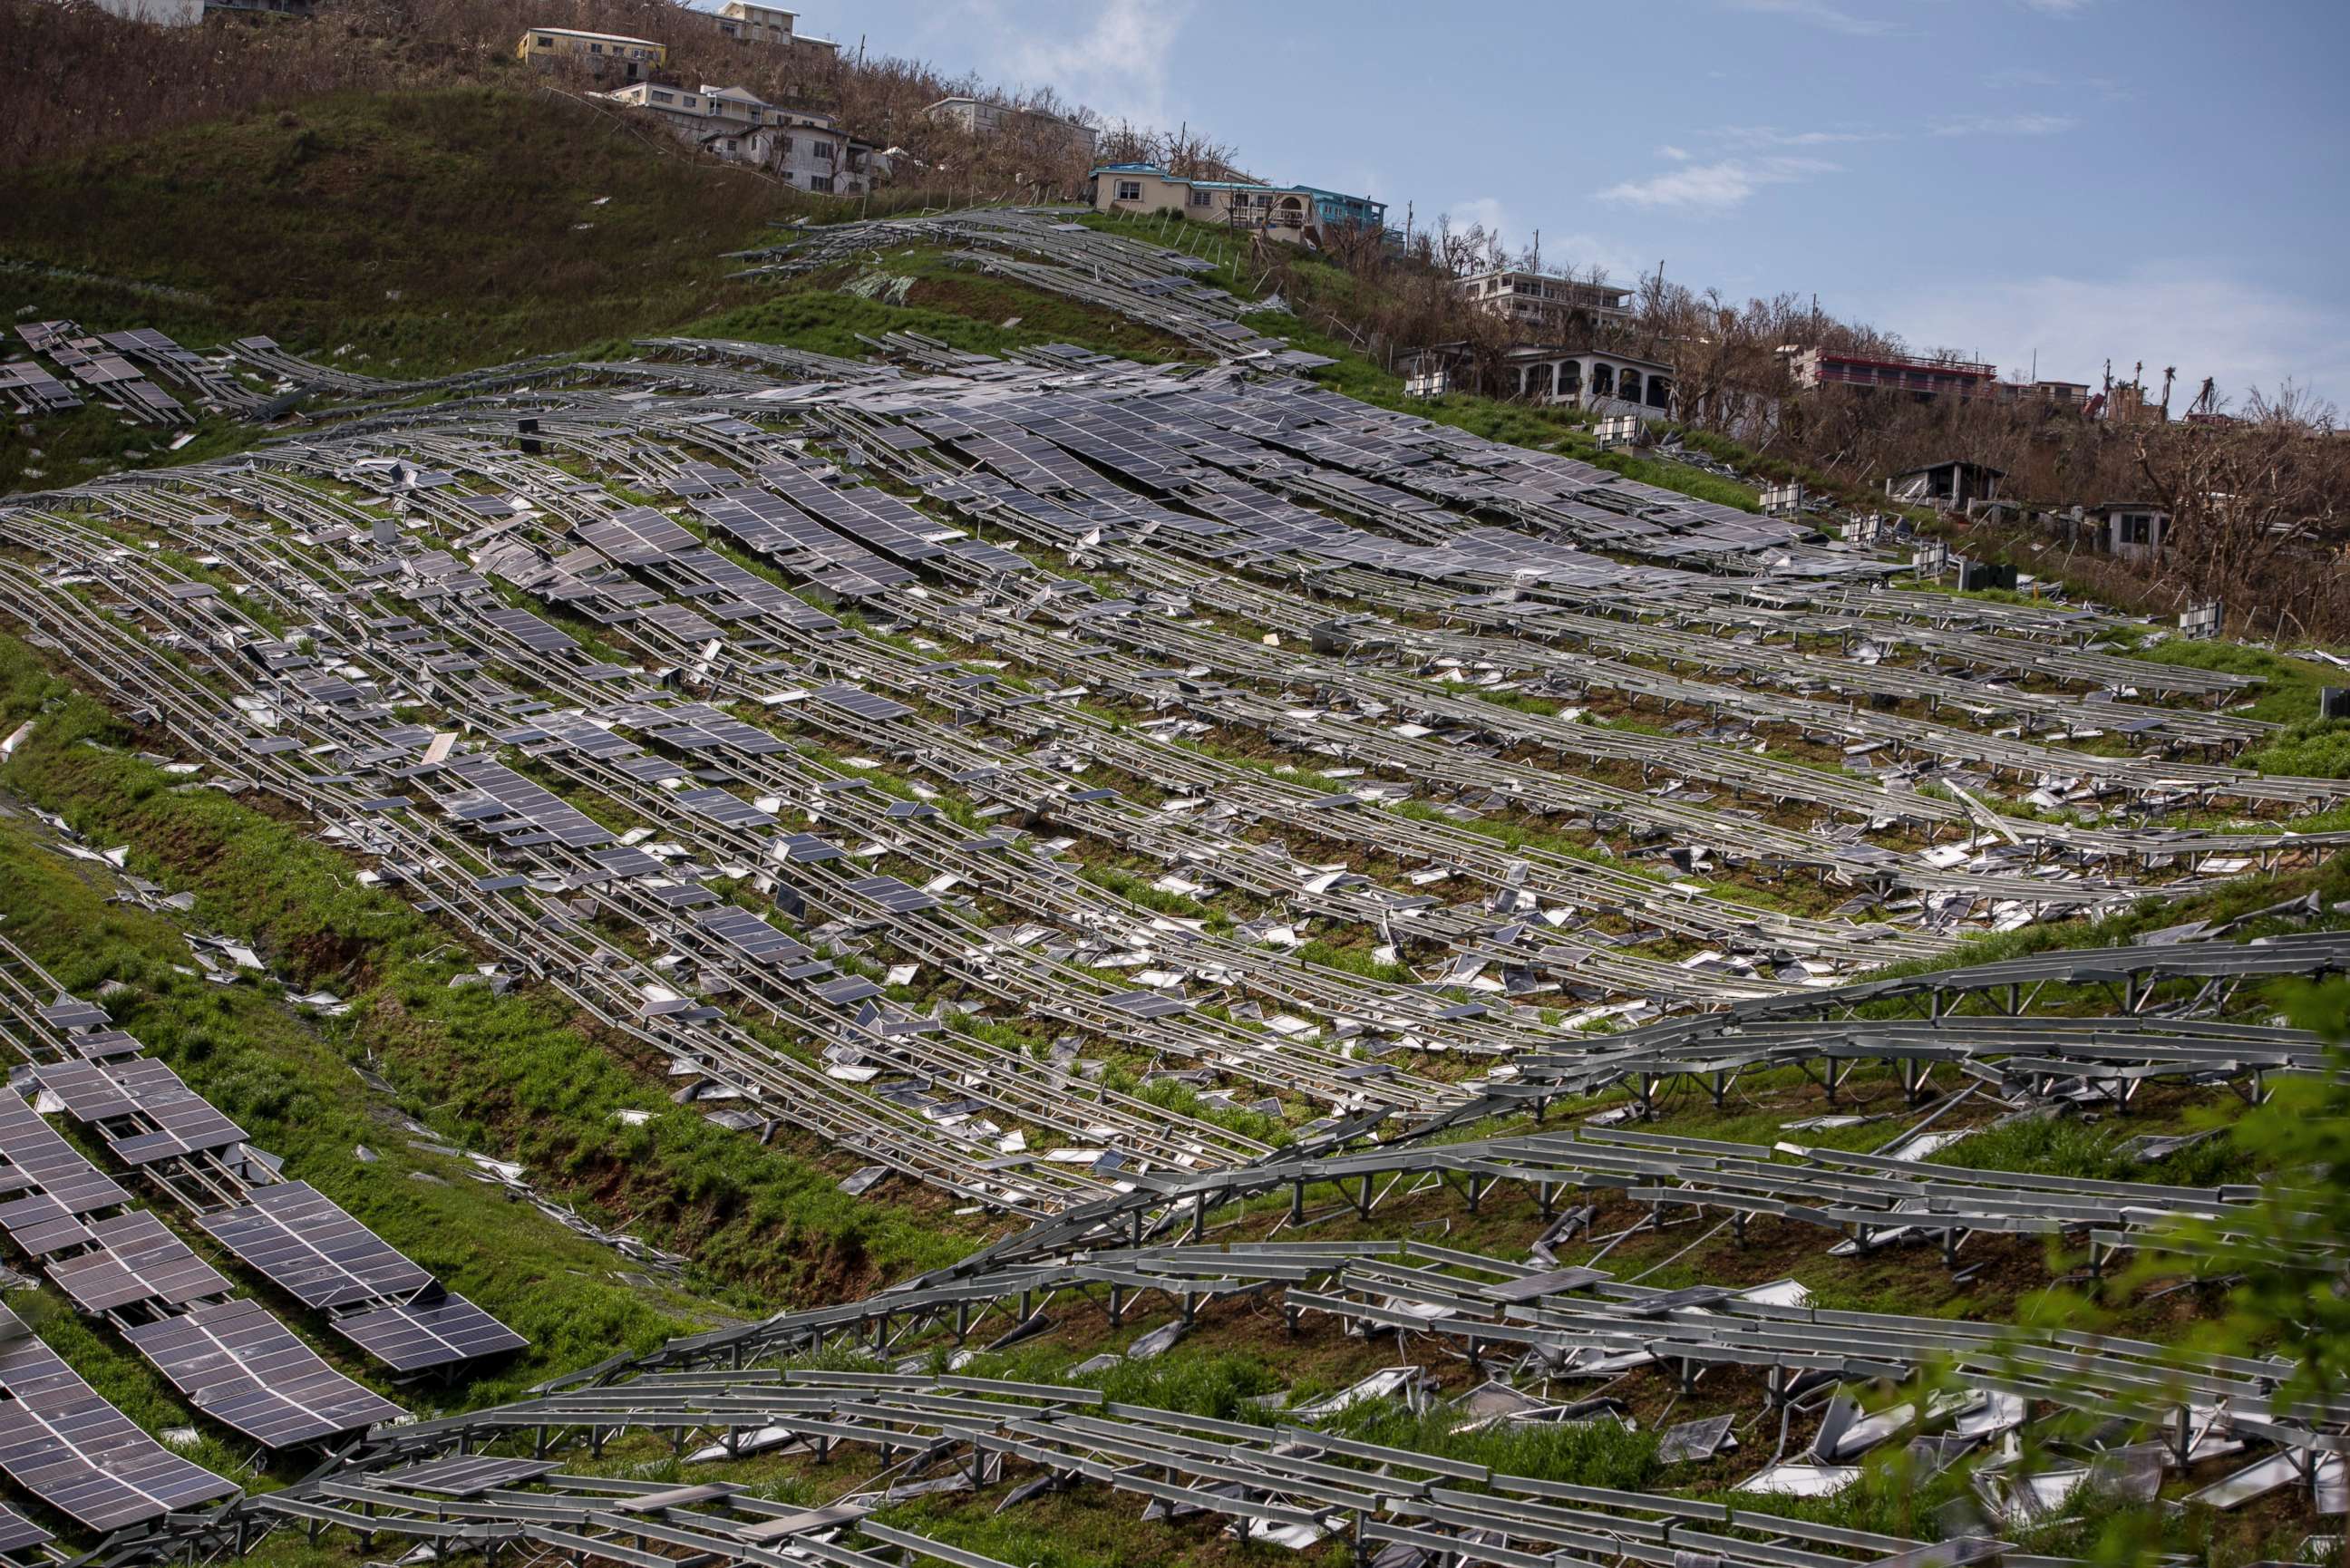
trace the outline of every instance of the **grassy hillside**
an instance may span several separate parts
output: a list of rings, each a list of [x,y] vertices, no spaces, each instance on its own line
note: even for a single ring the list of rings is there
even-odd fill
[[[585,105],[529,88],[463,88],[404,93],[338,95],[172,130],[12,177],[0,223],[0,297],[9,318],[71,317],[91,327],[150,325],[197,344],[262,332],[379,373],[413,376],[577,347],[598,338],[674,327],[763,292],[724,281],[724,253],[757,242],[770,219],[832,204],[693,157],[683,148]]]

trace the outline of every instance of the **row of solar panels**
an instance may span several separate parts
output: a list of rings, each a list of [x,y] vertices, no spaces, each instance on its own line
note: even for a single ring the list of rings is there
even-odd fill
[[[40,1112],[12,1093],[0,1096],[0,1228],[84,1313],[107,1318],[197,1411],[270,1449],[304,1445],[404,1417],[400,1407],[336,1371],[260,1302],[233,1297],[234,1285],[50,1127]],[[431,1276],[307,1183],[274,1181],[248,1189],[243,1202],[194,1216],[222,1246],[307,1306],[327,1313],[337,1334],[394,1371],[419,1371],[520,1347],[526,1341],[463,1298],[443,1293]],[[95,1529],[111,1530],[235,1491],[235,1486],[170,1452],[121,1416],[14,1317],[0,1317],[0,1469],[37,1499]],[[92,1042],[97,1051],[36,1067],[29,1078],[43,1108],[61,1111],[103,1141],[126,1166],[145,1170],[176,1160],[210,1160],[210,1173],[241,1182],[261,1167],[243,1157],[244,1130],[190,1089],[167,1064],[144,1057],[99,1007],[62,993],[38,1008],[12,994],[13,1012],[47,1049],[68,1054]],[[11,947],[10,969],[48,978]]]

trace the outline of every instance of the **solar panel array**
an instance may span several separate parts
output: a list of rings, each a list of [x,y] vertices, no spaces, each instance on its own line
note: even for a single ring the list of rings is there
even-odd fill
[[[96,1127],[114,1154],[129,1165],[140,1166],[193,1152],[226,1148],[244,1140],[245,1132],[190,1089],[165,1063],[141,1056],[118,1062],[76,1062],[42,1068],[37,1077],[42,1087],[62,1100],[67,1113],[84,1125]]]
[[[11,1311],[0,1305],[0,1469],[33,1496],[95,1530],[112,1531],[238,1494],[238,1486],[170,1451],[104,1400]]]
[[[309,1307],[335,1309],[413,1294],[432,1287],[432,1277],[307,1183],[294,1180],[257,1189],[241,1205],[199,1217],[204,1229],[236,1256]]]
[[[381,1364],[401,1372],[419,1371],[520,1349],[529,1341],[463,1296],[447,1293],[434,1299],[396,1303],[333,1318],[329,1326]]]
[[[155,1303],[176,1306],[230,1293],[229,1282],[202,1260],[152,1214],[141,1210],[95,1221],[88,1229],[99,1250],[51,1262],[47,1272],[86,1313],[100,1314],[138,1303]]]
[[[125,1331],[126,1336],[201,1412],[272,1448],[286,1448],[401,1418],[402,1408],[335,1371],[257,1302],[222,1301]]]

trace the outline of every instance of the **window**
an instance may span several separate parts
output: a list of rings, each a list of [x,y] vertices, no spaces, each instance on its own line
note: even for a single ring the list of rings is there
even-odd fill
[[[693,109],[698,107],[698,99],[693,95],[681,95],[681,106],[688,109]]]
[[[1142,196],[1141,182],[1138,180],[1120,180],[1116,182],[1115,199],[1123,202],[1139,202]]]
[[[549,36],[537,36],[535,41],[536,47],[541,48],[553,48],[555,42],[554,38]]]
[[[837,150],[834,144],[822,140],[813,140],[811,146],[812,155],[821,161],[829,161],[835,158]]]
[[[602,44],[591,42],[588,46],[588,49],[591,54],[597,54],[600,55],[603,51]]]
[[[658,103],[670,104],[675,101],[674,95],[666,91],[653,90],[650,95],[653,101]]]
[[[833,181],[829,175],[811,175],[809,182],[809,189],[814,192],[829,193],[833,189]]]
[[[1190,205],[1197,207],[1206,207],[1212,203],[1212,192],[1196,188],[1190,191],[1188,201]]]

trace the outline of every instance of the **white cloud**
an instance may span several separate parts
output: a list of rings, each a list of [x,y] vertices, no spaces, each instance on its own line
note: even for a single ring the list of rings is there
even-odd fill
[[[1860,16],[1824,0],[1724,0],[1730,10],[1782,16],[1825,30],[1857,36],[1881,36],[1895,31],[1893,23],[1881,18]]]
[[[2157,384],[2163,366],[2176,366],[2184,397],[2174,396],[2175,411],[2208,375],[2239,400],[2252,386],[2270,389],[2289,377],[2329,399],[2350,401],[2350,312],[2247,283],[2184,261],[2155,261],[2095,278],[2049,275],[1950,285],[1861,301],[1862,313],[1918,343],[1965,345],[2009,370],[2029,370],[2035,349],[2042,377],[2096,383],[2108,356],[2123,379],[2141,358]]]
[[[2095,4],[2095,0],[2016,0],[2025,8],[2047,16],[2067,19],[2084,15]]]
[[[1028,84],[1048,84],[1066,99],[1093,109],[1110,122],[1127,119],[1144,125],[1170,127],[1182,116],[1170,99],[1168,65],[1174,41],[1191,15],[1191,0],[1107,0],[1081,33],[1041,25],[1024,32],[1010,17],[989,4],[980,9],[1002,27],[993,64],[996,70]]]
[[[1693,155],[1686,150],[1671,144],[1666,144],[1657,149],[1657,156],[1671,161],[1685,162],[1692,161]]]
[[[1861,128],[1819,129],[1792,131],[1771,126],[1727,126],[1714,133],[1715,138],[1725,144],[1749,148],[1770,148],[1782,149],[1898,140],[1898,133]]]
[[[2074,117],[2041,112],[2020,112],[2010,114],[1979,115],[1942,119],[1932,125],[1932,134],[1940,137],[1996,136],[2034,137],[2059,134],[2071,130],[2079,123]]]
[[[1600,200],[1649,208],[1673,208],[1719,213],[1740,206],[1765,186],[1796,182],[1839,171],[1839,165],[1813,157],[1775,156],[1752,159],[1731,158],[1706,163],[1685,163],[1644,180],[1625,181],[1596,193]]]

